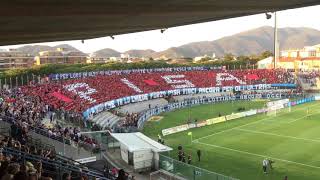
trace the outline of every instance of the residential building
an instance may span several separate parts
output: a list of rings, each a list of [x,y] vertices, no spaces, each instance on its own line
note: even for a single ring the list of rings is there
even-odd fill
[[[74,64],[87,63],[87,54],[83,53],[79,51],[69,51],[68,49],[62,48],[57,48],[56,50],[52,51],[45,51],[39,52],[39,55],[35,57],[36,65],[51,64]]]
[[[113,61],[109,59],[111,58],[101,57],[95,57],[89,56],[91,57],[87,57],[87,63],[107,63]]]
[[[316,69],[320,70],[320,45],[317,45],[313,46],[307,46],[301,49],[293,49],[285,50],[281,51],[280,56],[277,61],[276,66],[277,68],[290,69],[302,69],[307,70]],[[272,57],[261,60],[257,63],[259,68],[273,68],[274,66],[273,58]]]
[[[2,70],[6,69],[19,68],[26,68],[31,67],[34,63],[34,56],[31,55],[15,49],[9,49],[9,51],[1,51],[0,54],[0,69]]]

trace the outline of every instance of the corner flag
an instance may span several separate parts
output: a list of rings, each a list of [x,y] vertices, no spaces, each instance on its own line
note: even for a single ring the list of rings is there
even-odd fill
[[[191,144],[192,142],[192,132],[188,132],[188,134],[187,135],[191,137]]]

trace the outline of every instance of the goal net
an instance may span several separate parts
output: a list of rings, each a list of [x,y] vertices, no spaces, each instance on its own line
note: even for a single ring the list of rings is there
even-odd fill
[[[267,115],[270,116],[277,116],[277,114],[279,111],[287,106],[289,102],[289,99],[283,99],[281,100],[269,102],[267,104]],[[291,107],[287,110],[291,111]]]
[[[277,114],[277,110],[279,109],[275,106],[271,106],[267,108],[267,115],[270,116],[276,116]]]

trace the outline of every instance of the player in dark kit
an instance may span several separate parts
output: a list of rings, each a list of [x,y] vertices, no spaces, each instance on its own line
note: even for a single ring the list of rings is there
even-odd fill
[[[272,164],[276,162],[272,161],[274,160],[268,159],[268,164],[271,170],[273,169],[273,168]]]
[[[188,164],[191,164],[191,155],[189,153],[188,158]]]
[[[201,152],[200,150],[197,150],[198,161],[200,162]]]
[[[185,163],[186,161],[186,157],[184,151],[182,154],[182,162]]]
[[[182,155],[183,157],[182,152],[182,150],[179,150],[178,153],[178,157],[179,161],[182,161]]]

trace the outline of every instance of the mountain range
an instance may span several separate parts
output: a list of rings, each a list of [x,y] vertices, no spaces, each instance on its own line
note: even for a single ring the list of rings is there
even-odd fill
[[[150,49],[144,50],[131,50],[121,53],[126,53],[133,57],[146,57],[159,58],[164,57],[169,58],[194,57],[199,56],[216,54],[216,56],[222,56],[226,53],[231,53],[235,55],[245,55],[258,54],[267,50],[273,51],[273,27],[267,26],[262,27],[258,28],[235,34],[231,36],[224,37],[213,41],[207,41],[195,42],[176,47],[172,47],[160,52],[156,52]],[[280,49],[301,48],[310,45],[314,45],[320,43],[320,31],[315,29],[302,27],[287,27],[287,28],[278,28],[278,36],[280,44]],[[34,55],[43,50],[50,50],[55,49],[58,47],[63,47],[71,50],[80,51],[75,48],[66,44],[62,44],[54,47],[38,45],[30,46],[24,46],[17,49]],[[93,56],[102,57],[113,57],[111,56],[120,57],[121,52],[108,48],[102,49],[92,53]]]
[[[52,51],[57,49],[58,48],[63,48],[67,49],[71,51],[81,51],[72,46],[67,44],[61,44],[56,46],[40,45],[28,45],[17,48],[18,51],[20,51],[33,55],[38,55],[39,52],[44,51]]]

